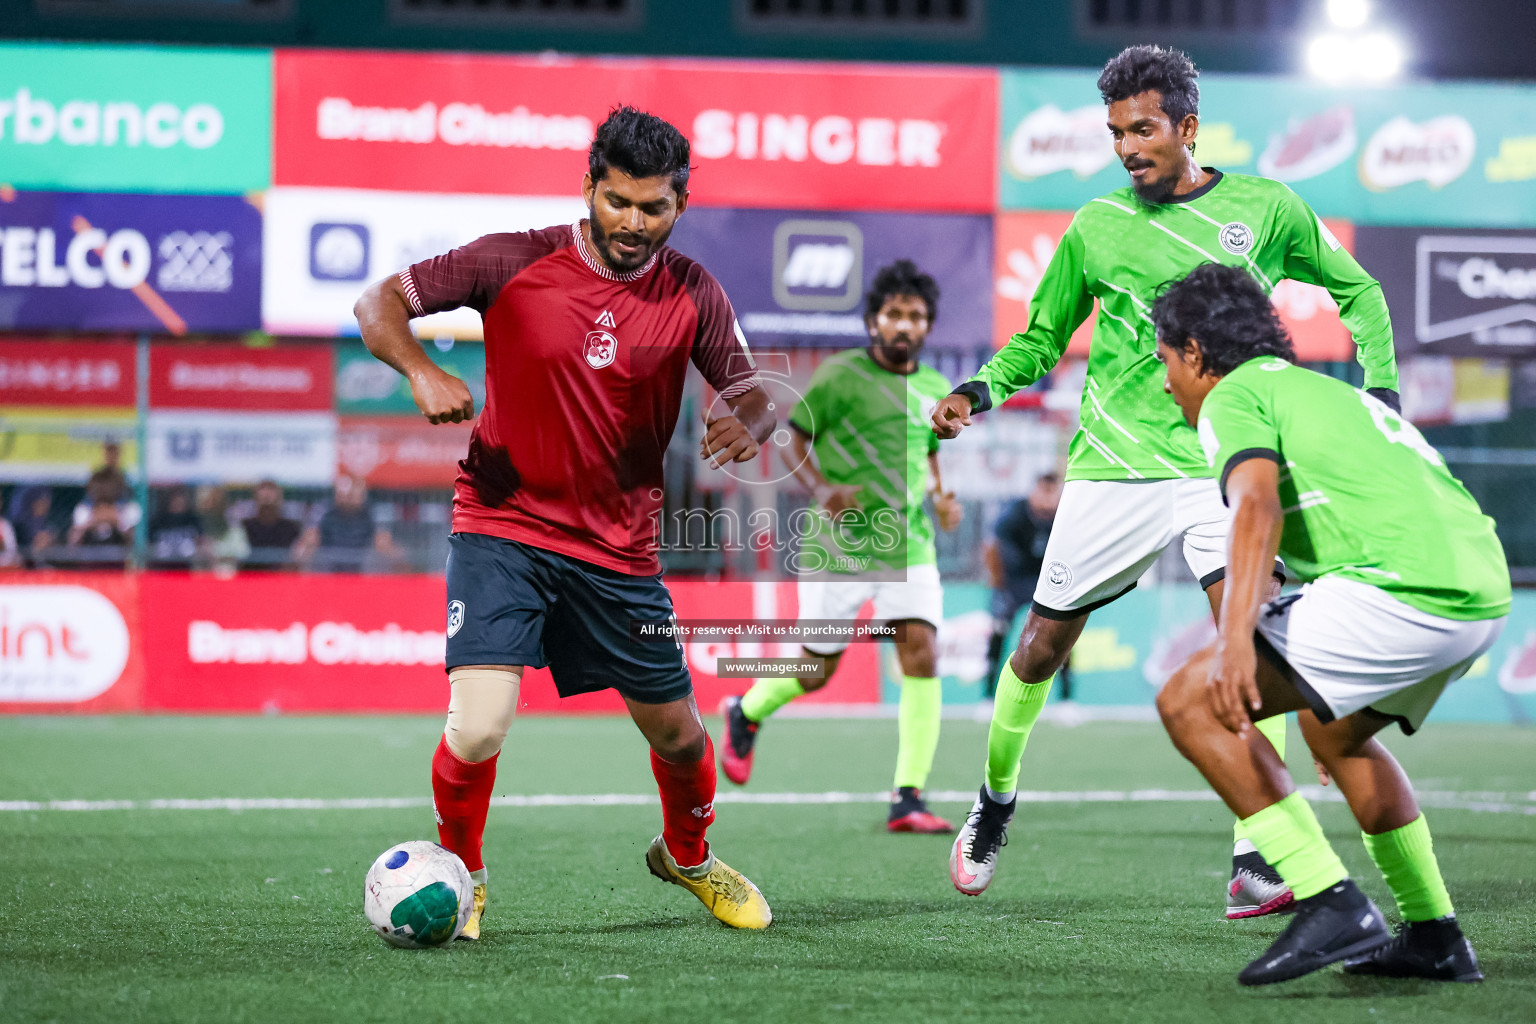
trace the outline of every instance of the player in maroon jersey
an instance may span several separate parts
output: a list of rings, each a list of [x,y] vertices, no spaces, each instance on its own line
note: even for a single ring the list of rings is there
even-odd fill
[[[674,614],[656,553],[664,452],[677,422],[686,367],[691,361],[732,411],[709,422],[700,454],[714,467],[752,459],[774,427],[774,418],[729,301],[712,275],[664,244],[687,203],[689,144],[674,126],[628,107],[616,109],[595,134],[583,188],[590,216],[570,226],[489,235],[370,286],[354,309],[369,351],[407,377],[418,408],[433,423],[466,421],[476,415],[468,387],[430,361],[409,329],[410,318],[468,305],[484,317],[486,400],[456,482],[448,571],[447,666],[452,691],[444,735],[433,758],[433,793],[441,843],[464,859],[476,883],[476,906],[464,938],[478,938],[487,882],[481,844],[498,758],[515,710],[524,668],[549,666],[561,696],[617,688],[649,744],[665,827],[648,849],[646,861],[654,875],[689,889],[728,926],[763,929],[772,920],[769,907],[753,883],[714,857],[707,842],[716,785],[713,745],[700,720],[680,644],[632,641],[631,622],[668,622]]]

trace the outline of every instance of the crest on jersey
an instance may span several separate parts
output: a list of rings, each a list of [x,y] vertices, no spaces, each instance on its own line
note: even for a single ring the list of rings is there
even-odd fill
[[[448,609],[447,630],[447,636],[451,638],[460,630],[464,622],[465,606],[463,602],[458,600],[449,601]]]
[[[1218,238],[1223,249],[1234,255],[1245,255],[1254,246],[1254,235],[1251,229],[1245,224],[1241,222],[1229,222],[1221,227]]]
[[[594,322],[597,327],[612,329],[616,327],[616,322],[614,317],[609,310],[605,309]]]
[[[1046,568],[1046,581],[1049,588],[1056,591],[1065,590],[1072,582],[1073,574],[1067,565],[1059,561],[1052,561]]]
[[[585,336],[584,357],[590,366],[595,369],[603,368],[613,363],[616,356],[618,342],[614,335],[606,331],[592,331]]]

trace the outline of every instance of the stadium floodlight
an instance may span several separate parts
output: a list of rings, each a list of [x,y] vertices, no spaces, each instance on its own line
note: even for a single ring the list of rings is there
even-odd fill
[[[1327,0],[1326,11],[1329,19],[1334,26],[1343,29],[1359,29],[1365,25],[1370,15],[1370,0]]]
[[[1383,82],[1401,73],[1405,60],[1404,48],[1395,37],[1382,31],[1362,34],[1326,33],[1315,37],[1307,44],[1306,61],[1308,69],[1314,76],[1331,81]]]

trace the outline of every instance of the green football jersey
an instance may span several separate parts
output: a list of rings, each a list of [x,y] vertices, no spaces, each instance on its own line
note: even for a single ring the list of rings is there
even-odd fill
[[[939,372],[921,363],[914,373],[903,376],[880,367],[865,350],[848,350],[829,357],[814,372],[802,399],[790,414],[790,423],[812,439],[812,449],[821,472],[832,485],[858,485],[859,510],[830,526],[825,516],[817,516],[801,547],[800,570],[852,573],[870,570],[897,570],[936,562],[933,525],[923,506],[929,479],[928,457],[937,451],[938,442],[928,421],[934,407],[952,386]]]
[[[1077,213],[1047,267],[1030,303],[1027,325],[972,378],[986,387],[993,405],[1042,377],[1058,362],[1071,337],[1098,302],[1077,433],[1070,446],[1067,479],[1116,480],[1208,475],[1194,435],[1163,388],[1164,370],[1156,360],[1151,308],[1161,286],[1203,264],[1217,262],[1247,269],[1268,292],[1282,278],[1321,285],[1330,292],[1355,339],[1367,387],[1398,388],[1389,312],[1380,288],[1302,200],[1283,183],[1259,177],[1214,172],[1210,183],[1163,205],[1144,204],[1129,186],[1091,201]]]
[[[1211,472],[1218,474],[1223,493],[1232,468],[1251,456],[1275,459],[1280,468],[1279,493],[1285,516],[1279,554],[1286,565],[1305,581],[1332,574],[1376,586],[1419,610],[1454,620],[1481,620],[1507,615],[1511,601],[1511,583],[1505,557],[1492,523],[1416,428],[1375,398],[1340,381],[1271,357],[1251,359],[1220,380],[1205,399],[1198,421],[1198,437]]]

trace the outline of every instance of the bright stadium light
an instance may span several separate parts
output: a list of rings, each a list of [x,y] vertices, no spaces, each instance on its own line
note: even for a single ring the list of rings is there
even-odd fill
[[[1393,78],[1401,72],[1405,61],[1404,49],[1395,37],[1382,31],[1360,35],[1340,33],[1327,33],[1314,37],[1308,44],[1305,57],[1308,69],[1314,76],[1331,81],[1353,81],[1380,82]]]
[[[1397,39],[1387,33],[1375,32],[1359,37],[1355,47],[1356,76],[1369,81],[1382,81],[1398,76],[1404,64],[1404,51]]]
[[[1326,9],[1329,20],[1338,28],[1347,29],[1357,29],[1363,27],[1369,18],[1370,12],[1370,0],[1327,0]]]

